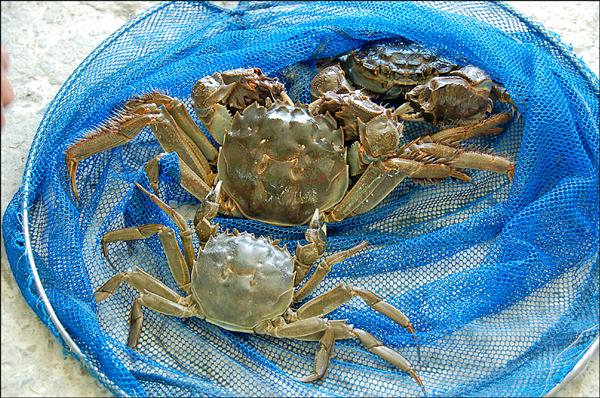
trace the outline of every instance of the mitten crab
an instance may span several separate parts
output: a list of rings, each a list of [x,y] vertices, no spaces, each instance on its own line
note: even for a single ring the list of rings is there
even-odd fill
[[[329,60],[311,83],[311,95],[316,99],[328,91],[343,93],[353,91],[356,87],[373,99],[405,102],[396,110],[396,114],[401,120],[414,121],[425,120],[439,127],[462,125],[481,120],[491,113],[494,100],[511,104],[513,112],[517,109],[503,86],[494,82],[484,70],[472,65],[460,66],[437,55],[416,43],[405,40],[398,40],[390,42],[371,44],[342,55],[333,61]]]
[[[76,172],[78,163],[91,155],[123,144],[131,140],[147,125],[151,128],[165,152],[177,152],[181,186],[201,201],[218,181],[222,181],[223,193],[219,211],[224,214],[244,217],[282,226],[307,224],[316,209],[320,209],[323,221],[337,221],[368,211],[378,204],[406,177],[421,181],[437,181],[449,177],[468,181],[470,177],[460,170],[467,168],[489,170],[513,176],[514,163],[502,157],[459,147],[458,142],[478,135],[495,134],[502,130],[498,126],[511,119],[507,113],[460,127],[446,130],[402,144],[402,124],[394,111],[377,104],[358,92],[325,94],[309,105],[292,103],[281,83],[264,75],[258,68],[218,72],[198,80],[192,91],[192,100],[196,113],[220,148],[216,148],[195,123],[181,100],[154,92],[128,101],[122,109],[104,125],[67,148],[66,161],[74,194],[77,199]],[[146,164],[146,172],[153,188],[157,192],[160,154]],[[359,178],[352,184],[351,175]]]
[[[231,331],[310,341],[320,341],[313,373],[300,381],[311,382],[325,377],[336,340],[357,339],[371,352],[407,373],[422,387],[422,381],[409,361],[366,331],[355,327],[344,320],[327,320],[325,316],[355,297],[362,299],[370,308],[388,317],[413,334],[414,330],[408,318],[399,310],[372,292],[343,282],[327,292],[313,298],[296,309],[294,305],[314,291],[335,264],[345,260],[367,247],[367,241],[348,249],[330,255],[318,264],[314,273],[305,280],[308,270],[324,251],[326,242],[326,227],[320,224],[318,210],[314,213],[306,233],[307,245],[297,247],[295,256],[274,241],[235,230],[231,233],[218,231],[218,226],[211,224],[211,220],[217,213],[221,184],[220,182],[202,203],[202,215],[196,231],[203,245],[195,258],[193,248],[184,248],[185,255],[180,251],[174,231],[164,225],[150,224],[108,232],[101,241],[106,256],[108,243],[123,240],[142,239],[158,234],[167,258],[168,265],[178,286],[186,295],[181,295],[140,268],[115,275],[96,290],[95,297],[98,302],[110,297],[123,282],[127,282],[141,294],[135,299],[131,312],[128,346],[136,348],[142,328],[143,307],[168,315],[185,318],[196,317]],[[182,240],[192,234],[180,215],[157,197],[138,184],[139,188],[170,216],[179,227]]]

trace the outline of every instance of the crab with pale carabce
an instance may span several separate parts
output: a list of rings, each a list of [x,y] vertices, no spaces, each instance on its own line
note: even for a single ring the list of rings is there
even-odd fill
[[[276,337],[320,342],[313,373],[300,381],[311,382],[325,377],[336,340],[357,339],[371,352],[409,374],[422,387],[422,381],[409,361],[397,352],[386,346],[367,331],[357,328],[343,320],[329,320],[323,317],[355,297],[360,298],[374,310],[388,317],[413,334],[414,330],[408,318],[399,310],[374,293],[342,282],[331,290],[313,298],[296,309],[291,306],[305,298],[315,290],[333,266],[366,248],[368,244],[364,241],[349,249],[330,255],[317,265],[314,273],[306,279],[306,271],[325,250],[326,240],[326,226],[319,223],[319,210],[315,211],[305,235],[308,244],[297,246],[295,256],[271,239],[242,232],[219,232],[218,227],[210,222],[218,211],[221,186],[220,181],[203,201],[200,209],[201,221],[195,230],[203,246],[195,257],[193,248],[185,246],[182,254],[173,229],[159,224],[149,224],[112,231],[104,235],[102,242],[104,254],[108,256],[107,246],[110,242],[149,238],[157,233],[163,247],[169,267],[178,286],[187,295],[183,296],[139,268],[113,276],[96,291],[96,300],[100,302],[112,295],[123,282],[127,282],[140,293],[132,305],[128,346],[135,348],[141,332],[143,317],[142,306],[167,315],[187,318],[197,317],[231,331],[260,334]],[[182,216],[156,196],[137,184],[139,188],[174,220],[178,227],[181,240],[193,233]]]

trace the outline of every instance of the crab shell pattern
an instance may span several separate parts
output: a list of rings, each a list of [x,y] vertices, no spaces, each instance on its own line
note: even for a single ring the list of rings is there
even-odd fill
[[[370,93],[382,99],[392,99],[401,98],[409,91],[416,86],[425,83],[434,77],[446,74],[457,68],[455,64],[438,56],[415,43],[410,43],[403,41],[395,41],[386,43],[370,45],[341,57],[342,64],[347,75],[355,85],[365,89]]]
[[[294,106],[278,102],[266,107],[253,103],[241,113],[236,113],[230,130],[225,135],[218,159],[219,178],[223,181],[223,188],[244,216],[281,225],[299,225],[307,223],[316,208],[327,210],[339,202],[347,190],[349,181],[343,132],[336,127],[336,121],[329,115],[311,115],[305,106]]]
[[[199,256],[193,268],[191,278],[191,290],[197,298],[208,321],[229,330],[240,331],[250,331],[263,321],[269,320],[285,312],[291,303],[294,290],[294,258],[286,249],[273,244],[268,238],[256,237],[247,233],[236,235],[225,233],[219,233],[209,239],[204,248],[203,255]]]

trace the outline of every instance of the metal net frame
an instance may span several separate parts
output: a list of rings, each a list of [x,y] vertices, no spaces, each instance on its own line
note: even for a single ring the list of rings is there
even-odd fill
[[[339,342],[326,379],[309,385],[292,379],[311,373],[316,344],[227,331],[197,319],[178,319],[147,311],[138,351],[127,348],[128,315],[136,293],[125,285],[111,298],[96,305],[93,291],[111,276],[136,264],[177,290],[157,238],[111,246],[109,263],[103,258],[99,239],[106,231],[153,222],[174,226],[171,220],[135,189],[134,182],[144,181],[144,163],[162,151],[148,128],[130,143],[82,161],[78,173],[81,203],[72,200],[64,156],[67,146],[106,119],[131,96],[157,89],[184,100],[191,113],[190,91],[197,79],[214,72],[241,67],[260,67],[266,75],[280,78],[294,100],[308,102],[308,83],[316,71],[316,59],[332,57],[370,42],[401,37],[415,41],[456,62],[479,66],[507,88],[522,114],[502,134],[474,141],[517,160],[514,182],[489,172],[474,171],[472,184],[452,181],[423,186],[406,180],[371,212],[328,225],[328,254],[367,238],[374,247],[336,266],[315,294],[347,281],[376,292],[410,316],[416,331],[416,340],[362,303],[352,301],[329,315],[368,330],[412,361],[425,382],[427,396],[537,396],[547,394],[587,357],[598,340],[598,78],[555,36],[500,2],[243,2],[235,9],[223,9],[204,2],[170,2],[157,5],[123,26],[89,55],[65,83],[48,108],[35,137],[27,163],[22,186],[7,208],[3,223],[4,243],[15,278],[28,304],[68,351],[80,359],[107,388],[118,396],[261,395],[309,396],[324,395],[421,395],[421,390],[409,377],[350,341]],[[276,227],[250,220],[216,217],[222,228],[232,228],[280,239],[290,247],[303,240],[305,227]],[[198,205],[179,185],[176,163],[167,155],[161,165],[160,196],[177,205]],[[404,129],[408,139],[432,130],[427,125],[415,124]]]

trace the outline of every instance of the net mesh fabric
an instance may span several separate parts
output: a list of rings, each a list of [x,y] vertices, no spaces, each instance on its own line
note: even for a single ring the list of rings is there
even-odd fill
[[[513,184],[500,174],[472,170],[473,183],[449,181],[425,186],[406,181],[372,211],[328,226],[328,254],[368,239],[372,247],[336,266],[314,294],[325,292],[343,280],[378,293],[409,316],[416,330],[416,341],[406,332],[356,299],[327,316],[331,319],[341,319],[370,332],[413,362],[431,396],[542,396],[564,378],[598,336],[598,79],[559,40],[498,2],[244,3],[230,11],[206,3],[175,2],[158,5],[126,25],[98,47],[70,77],[48,108],[32,146],[22,188],[12,200],[2,222],[5,244],[13,273],[29,305],[58,337],[33,283],[31,267],[36,266],[52,307],[96,376],[116,395],[294,395],[419,395],[419,387],[406,375],[351,341],[338,341],[327,378],[308,385],[292,379],[311,373],[317,344],[230,332],[198,319],[177,319],[146,310],[138,351],[127,348],[128,315],[137,292],[125,285],[101,304],[95,304],[93,291],[114,274],[137,265],[176,289],[157,238],[109,245],[109,263],[103,257],[99,238],[109,230],[157,222],[176,228],[173,222],[135,188],[134,181],[145,182],[143,164],[162,150],[148,128],[128,144],[93,156],[80,164],[77,181],[82,204],[72,199],[65,163],[65,148],[113,114],[129,97],[156,89],[182,99],[193,114],[189,97],[193,84],[206,74],[241,67],[260,67],[266,75],[280,78],[294,100],[309,102],[308,83],[316,72],[314,60],[333,56],[376,40],[405,37],[459,63],[478,65],[506,87],[522,114],[500,135],[472,141],[518,161]],[[291,248],[303,241],[305,227],[277,227],[250,220],[217,217],[221,226],[281,239]],[[169,155],[161,160],[160,196],[177,205],[198,203],[178,185],[176,157]],[[22,208],[28,208],[33,266],[25,255]],[[431,130],[425,125],[413,124],[405,128],[406,140]]]

